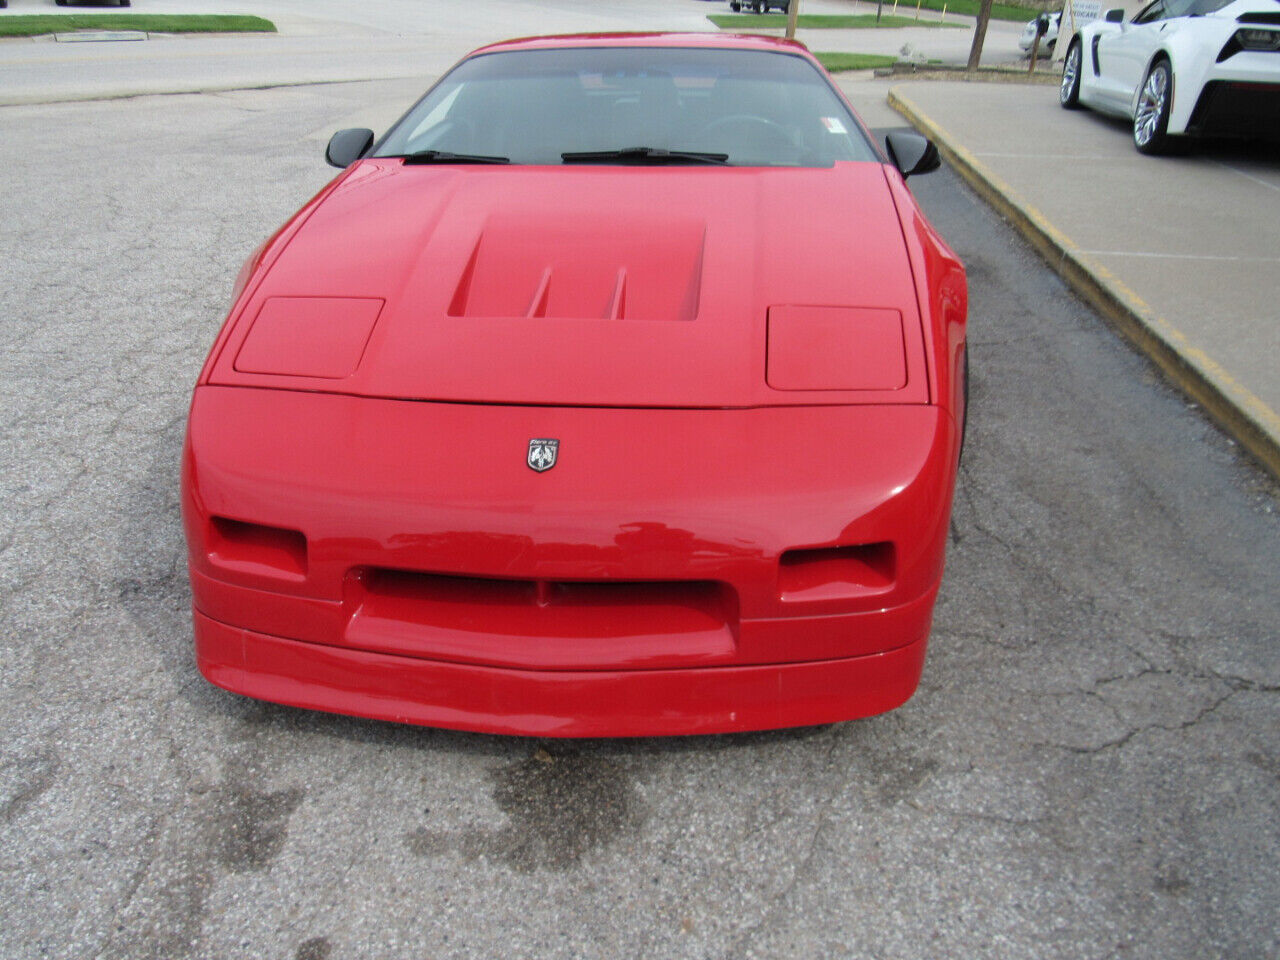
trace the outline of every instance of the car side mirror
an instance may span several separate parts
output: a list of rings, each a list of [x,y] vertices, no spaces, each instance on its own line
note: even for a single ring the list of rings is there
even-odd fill
[[[334,134],[327,145],[325,157],[327,162],[334,167],[346,168],[359,159],[370,149],[374,141],[374,131],[364,128],[352,128],[340,130]]]
[[[1124,10],[1120,8],[1115,8],[1107,11],[1104,18],[1106,22],[1123,24],[1124,20]]]
[[[886,147],[889,158],[905,179],[910,176],[931,172],[939,168],[941,161],[937,148],[930,140],[917,134],[903,131],[888,133],[885,140]]]

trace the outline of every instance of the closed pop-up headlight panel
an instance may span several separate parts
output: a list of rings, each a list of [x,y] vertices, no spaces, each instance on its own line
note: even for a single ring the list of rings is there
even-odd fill
[[[768,386],[778,390],[860,390],[891,391],[903,389],[907,383],[907,368],[902,315],[898,310],[855,307],[785,305],[769,307],[767,376]]]

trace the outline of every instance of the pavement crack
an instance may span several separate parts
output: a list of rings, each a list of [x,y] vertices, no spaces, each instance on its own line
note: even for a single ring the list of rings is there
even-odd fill
[[[756,922],[736,936],[725,954],[726,958],[735,958],[743,956],[748,945],[765,929],[772,923],[811,866],[817,854],[819,841],[828,821],[831,808],[843,785],[838,778],[832,777],[833,782],[829,786],[823,799],[815,812],[813,827],[799,855],[794,858],[789,880],[781,889],[769,898],[762,914]],[[829,735],[830,742],[824,755],[823,766],[824,772],[832,769],[835,752],[840,744],[839,729],[834,727]]]
[[[1113,749],[1120,750],[1140,734],[1153,731],[1160,731],[1177,733],[1191,729],[1216,711],[1229,700],[1247,688],[1241,687],[1228,692],[1197,712],[1195,716],[1178,724],[1145,724],[1132,728],[1119,737],[1095,746],[1081,746],[1041,741],[1031,744],[1032,747],[1055,749],[1082,755],[1097,755]]]

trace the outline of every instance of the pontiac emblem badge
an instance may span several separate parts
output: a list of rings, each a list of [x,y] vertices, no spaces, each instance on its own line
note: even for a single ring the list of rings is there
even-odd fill
[[[555,466],[557,459],[559,439],[536,438],[529,441],[527,463],[530,468],[538,472],[543,472]]]

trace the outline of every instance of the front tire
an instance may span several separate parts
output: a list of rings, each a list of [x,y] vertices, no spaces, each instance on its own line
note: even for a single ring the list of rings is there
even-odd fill
[[[1139,95],[1133,123],[1133,134],[1135,146],[1139,152],[1149,155],[1157,155],[1170,152],[1174,146],[1174,142],[1167,132],[1173,93],[1173,76],[1169,60],[1161,59],[1153,63],[1144,80]]]
[[[1079,105],[1079,98],[1082,64],[1082,49],[1079,40],[1073,40],[1064,60],[1062,80],[1060,86],[1060,105],[1065,109],[1077,109]]]

